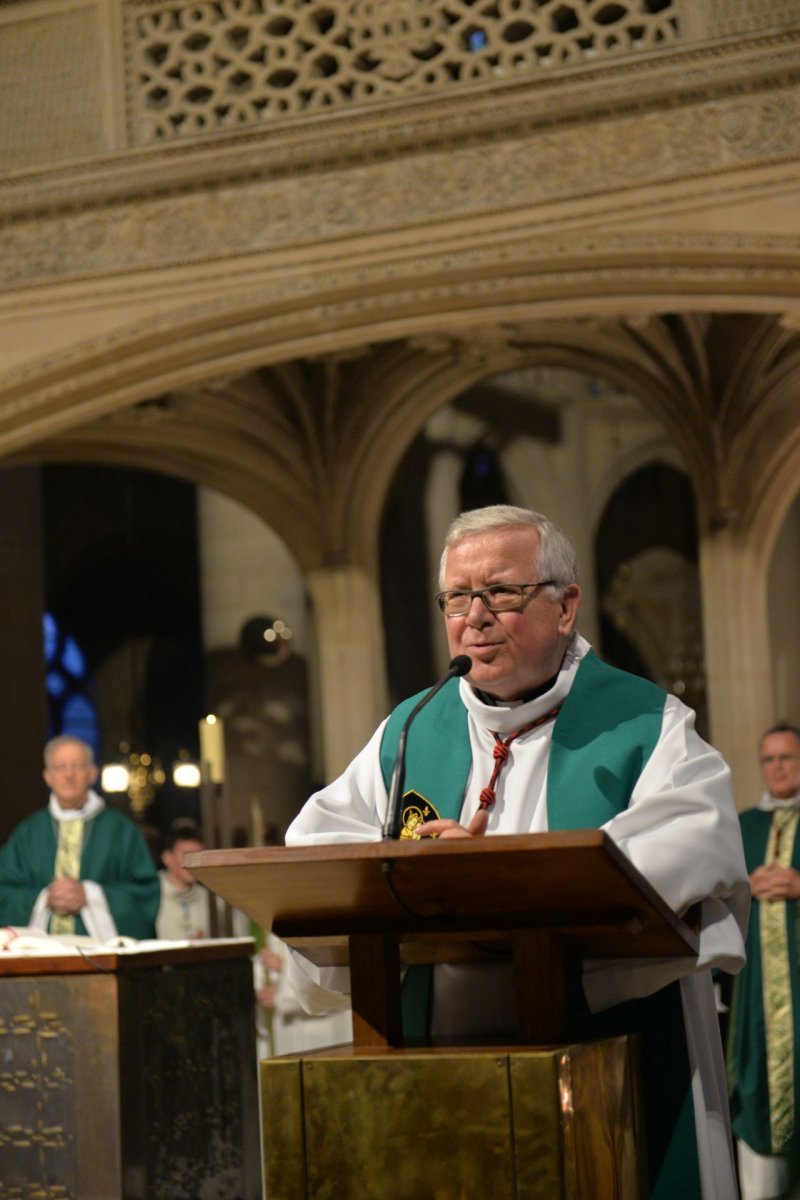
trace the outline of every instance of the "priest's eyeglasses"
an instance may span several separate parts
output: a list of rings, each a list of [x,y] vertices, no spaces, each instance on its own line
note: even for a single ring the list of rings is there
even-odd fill
[[[497,583],[481,589],[471,590],[453,589],[440,592],[435,595],[435,600],[446,617],[458,617],[468,615],[474,598],[479,597],[484,605],[491,613],[498,613],[522,610],[532,598],[535,591],[541,588],[555,585],[556,581],[551,580],[526,583]]]

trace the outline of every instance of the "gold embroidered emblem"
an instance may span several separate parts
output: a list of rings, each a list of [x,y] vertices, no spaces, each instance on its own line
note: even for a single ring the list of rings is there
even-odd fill
[[[405,793],[403,797],[402,820],[400,835],[400,840],[421,840],[421,834],[417,831],[421,825],[427,822],[439,819],[439,814],[431,803],[414,790]]]

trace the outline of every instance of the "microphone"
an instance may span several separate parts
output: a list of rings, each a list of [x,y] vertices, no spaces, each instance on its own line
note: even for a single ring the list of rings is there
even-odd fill
[[[396,839],[399,835],[399,828],[402,814],[401,802],[405,773],[405,757],[407,736],[410,725],[420,711],[439,691],[452,678],[466,675],[472,667],[471,659],[466,655],[462,654],[454,657],[449,664],[447,672],[422,698],[411,711],[404,723],[399,736],[396,755],[390,782],[386,820],[383,829],[383,839]]]

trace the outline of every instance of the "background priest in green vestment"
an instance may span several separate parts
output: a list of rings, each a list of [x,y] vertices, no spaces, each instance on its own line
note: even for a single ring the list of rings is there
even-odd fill
[[[51,790],[48,805],[19,824],[0,851],[0,925],[28,927],[63,935],[88,935],[103,942],[120,935],[141,939],[155,937],[155,922],[161,894],[155,866],[145,840],[129,818],[110,808],[92,787],[99,773],[90,746],[72,735],[61,735],[46,743],[43,778]]]
[[[728,1070],[733,1130],[737,1136],[742,1200],[767,1200],[798,1195],[798,1065],[800,1042],[800,981],[798,958],[798,903],[800,896],[800,838],[797,833],[800,816],[800,728],[782,723],[768,730],[760,740],[760,761],[766,789],[758,805],[742,813],[740,819],[753,900],[747,943],[747,964],[734,983],[728,1038]]]

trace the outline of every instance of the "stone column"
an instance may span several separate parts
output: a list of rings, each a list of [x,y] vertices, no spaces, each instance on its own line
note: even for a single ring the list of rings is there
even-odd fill
[[[428,534],[427,555],[429,567],[428,574],[430,591],[438,591],[438,571],[446,533],[450,523],[459,514],[459,483],[463,467],[463,458],[452,449],[442,449],[436,456],[432,464],[425,500],[425,517]],[[446,671],[451,657],[447,641],[445,624],[439,609],[431,601],[430,618],[435,649],[435,673],[437,677]]]
[[[301,571],[282,539],[254,513],[211,489],[198,489],[202,605],[206,688],[204,703],[225,721],[225,815],[231,828],[244,828],[255,844],[263,836],[261,825],[275,825],[282,834],[306,798],[317,775],[317,764],[313,761],[311,738],[312,715],[308,677],[306,592]],[[241,647],[240,634],[245,621],[262,616],[281,619],[292,631],[287,658],[281,652],[261,657]]]
[[[363,568],[354,565],[319,569],[309,573],[307,583],[312,599],[317,641],[318,694],[320,706],[325,783],[336,777],[363,746],[387,712],[387,687],[383,633],[377,580]]]
[[[773,695],[767,599],[767,571],[761,557],[746,539],[727,528],[700,537],[700,563],[703,603],[703,618],[711,740],[726,758],[732,770],[737,807],[741,810],[753,806],[764,789],[757,759],[757,738],[773,719]]]

